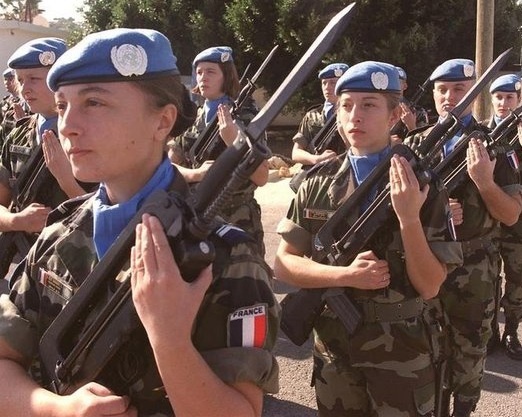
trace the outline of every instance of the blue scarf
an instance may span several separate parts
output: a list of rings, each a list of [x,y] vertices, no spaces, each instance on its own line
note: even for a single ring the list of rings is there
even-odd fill
[[[97,192],[93,204],[93,221],[94,225],[93,238],[97,254],[99,259],[103,257],[112,244],[139,209],[143,201],[154,191],[158,189],[167,190],[174,178],[175,173],[168,158],[165,157],[150,180],[145,185],[145,186],[126,202],[118,204],[111,204],[108,198],[105,185],[102,182]]]
[[[203,107],[204,109],[205,125],[208,125],[217,113],[218,106],[221,104],[229,104],[233,101],[226,95],[214,100],[205,100]]]
[[[40,144],[41,142],[42,136],[45,130],[52,130],[56,129],[58,116],[54,116],[47,119],[43,116],[39,114],[37,120],[37,143]]]
[[[350,149],[347,154],[353,169],[355,178],[358,186],[366,179],[371,172],[379,163],[383,159],[388,155],[391,150],[391,146],[387,146],[379,152],[371,154],[359,156],[354,155]],[[366,210],[377,195],[377,190],[378,184],[368,194],[361,207],[362,211]]]
[[[335,107],[334,104],[326,100],[323,106],[323,113],[325,117],[326,121],[327,120],[333,115]]]
[[[461,128],[450,140],[448,140],[443,146],[443,153],[444,157],[448,156],[454,149],[454,148],[456,144],[463,134],[463,132]],[[460,119],[462,124],[462,127],[465,128],[471,123],[472,119],[472,114],[469,114]]]
[[[494,122],[497,127],[500,123],[501,123],[503,119],[495,115],[494,118]]]

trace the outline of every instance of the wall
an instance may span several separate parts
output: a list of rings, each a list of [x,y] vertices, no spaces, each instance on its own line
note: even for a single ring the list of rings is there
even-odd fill
[[[40,26],[24,22],[9,20],[0,20],[0,73],[4,71],[7,67],[7,62],[9,58],[16,49],[23,44],[33,39],[44,37],[57,37],[66,38],[67,34],[62,31],[48,27]],[[0,97],[4,96],[6,92],[2,82],[0,85]]]

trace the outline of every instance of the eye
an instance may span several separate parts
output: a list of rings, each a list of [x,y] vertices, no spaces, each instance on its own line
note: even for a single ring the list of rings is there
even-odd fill
[[[60,102],[56,102],[55,107],[58,113],[61,114],[66,110],[67,106],[66,102],[58,101]]]

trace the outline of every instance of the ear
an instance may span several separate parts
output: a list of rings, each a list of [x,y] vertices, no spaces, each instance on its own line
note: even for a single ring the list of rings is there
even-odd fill
[[[389,128],[391,129],[400,119],[401,110],[401,106],[400,105],[396,105],[398,106],[396,107],[391,111],[389,121]]]
[[[158,122],[156,126],[155,131],[154,139],[163,142],[169,136],[177,118],[177,109],[175,105],[171,103],[169,103],[162,108],[158,113]]]

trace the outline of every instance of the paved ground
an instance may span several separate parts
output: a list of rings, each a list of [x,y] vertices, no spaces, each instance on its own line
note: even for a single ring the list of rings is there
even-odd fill
[[[276,351],[280,368],[280,392],[276,395],[268,395],[265,400],[264,417],[311,417],[317,415],[313,390],[309,385],[311,373],[311,348],[309,342],[301,347],[295,347],[281,332],[276,347]],[[476,417],[522,417],[522,362],[515,362],[506,357],[502,351],[497,351],[488,358],[483,388],[483,394],[477,410],[472,416]],[[267,249],[267,260],[271,266],[273,263],[274,255],[279,239],[275,232],[277,224],[281,217],[285,215],[289,202],[293,195],[288,186],[288,179],[281,179],[273,172],[269,183],[255,192],[263,211],[263,221],[265,233],[265,242]],[[276,281],[275,291],[279,299],[293,289]],[[522,337],[522,328],[518,332]]]

